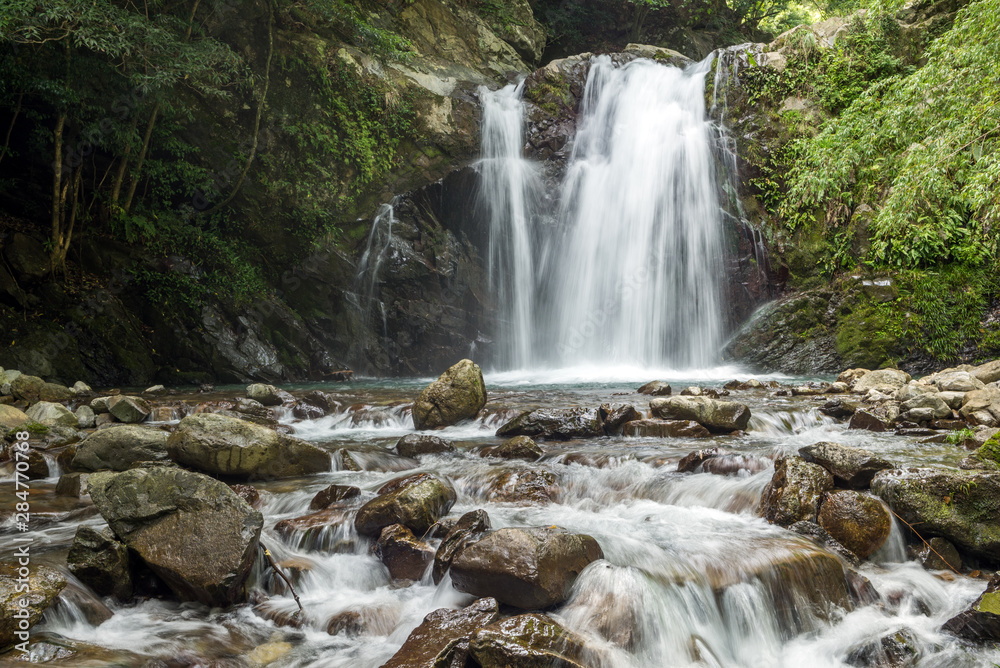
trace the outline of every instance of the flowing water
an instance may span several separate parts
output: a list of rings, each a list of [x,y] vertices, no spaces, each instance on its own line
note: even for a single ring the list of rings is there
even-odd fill
[[[350,386],[327,386],[344,408],[325,418],[301,421],[285,416],[298,435],[328,449],[337,463],[344,448],[363,469],[258,484],[264,500],[264,542],[285,567],[299,574],[296,584],[308,617],[301,629],[274,623],[293,614],[296,604],[272,574],[257,567],[250,586],[271,596],[266,602],[224,610],[152,599],[126,605],[98,601],[83,588],[59,603],[35,631],[36,653],[77,652],[60,665],[145,665],[153,657],[179,665],[201,665],[250,655],[259,645],[282,650],[275,666],[377,667],[391,657],[422,618],[436,608],[466,605],[472,598],[453,589],[447,577],[435,587],[428,572],[418,584],[393,585],[384,566],[368,552],[368,541],[354,533],[351,510],[339,523],[309,534],[278,535],[275,523],[307,514],[312,495],[333,483],[359,486],[366,501],[381,484],[406,472],[426,470],[449,477],[459,494],[452,517],[480,507],[488,512],[494,527],[554,524],[596,537],[606,555],[580,575],[569,601],[551,612],[565,625],[587,637],[593,652],[592,665],[607,668],[681,666],[844,666],[849,654],[891,632],[906,631],[920,652],[918,666],[989,666],[1000,660],[997,650],[971,651],[940,632],[941,624],[969,604],[985,587],[984,581],[926,571],[905,557],[899,532],[861,571],[884,597],[879,604],[853,606],[842,600],[828,600],[826,584],[844,581],[841,561],[803,539],[757,518],[754,511],[777,456],[825,439],[867,447],[900,464],[930,463],[955,466],[963,454],[953,446],[920,444],[917,439],[851,431],[817,411],[818,400],[770,396],[765,390],[738,393],[755,415],[745,436],[702,439],[606,438],[542,444],[545,454],[535,465],[480,458],[479,449],[502,442],[494,435],[497,426],[519,410],[541,406],[596,406],[608,401],[627,401],[644,410],[649,397],[636,394],[632,380],[557,382],[538,374],[487,375],[490,400],[480,419],[438,432],[458,445],[459,453],[406,459],[389,451],[399,437],[413,430],[408,404],[427,380],[359,382]],[[63,566],[77,523],[104,526],[89,501],[53,496],[54,478],[35,482],[33,550],[37,562]],[[502,472],[527,467],[551,471],[558,489],[554,503],[541,505],[491,501],[491,485]],[[676,473],[677,461],[690,451],[716,445],[738,451],[741,470],[729,475]],[[347,613],[355,622],[331,636],[326,627]],[[689,374],[670,379],[677,385],[700,384]],[[11,498],[9,481],[0,483],[3,500]],[[14,547],[2,546],[0,558],[9,558]],[[1,529],[9,535],[13,527],[6,519]]]

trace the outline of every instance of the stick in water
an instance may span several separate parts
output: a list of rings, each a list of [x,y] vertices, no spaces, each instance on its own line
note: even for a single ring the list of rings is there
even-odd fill
[[[294,599],[297,604],[299,609],[299,613],[305,613],[299,597],[295,590],[293,585],[289,578],[284,573],[274,560],[269,550],[262,543],[261,546],[264,550],[264,553],[273,570],[281,577],[288,586],[293,595]]]

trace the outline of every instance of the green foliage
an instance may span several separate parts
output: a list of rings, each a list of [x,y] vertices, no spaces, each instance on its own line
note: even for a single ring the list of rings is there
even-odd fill
[[[952,30],[935,40],[926,51],[927,64],[912,73],[904,71],[886,77],[865,89],[854,73],[840,69],[824,97],[835,108],[848,106],[814,138],[801,141],[799,159],[792,169],[785,218],[794,225],[809,218],[814,208],[827,208],[827,219],[839,226],[846,218],[830,211],[831,203],[848,211],[865,202],[878,206],[872,224],[871,262],[897,267],[929,267],[942,263],[957,263],[986,268],[997,260],[1000,213],[1000,81],[1000,45],[994,37],[1000,33],[1000,0],[976,0],[960,11]],[[874,64],[875,72],[885,76],[893,67],[889,55]],[[846,96],[832,93],[839,88],[848,91]],[[892,19],[880,19],[886,27]]]
[[[974,438],[975,432],[971,429],[966,427],[960,430],[956,430],[951,432],[946,436],[946,440],[949,444],[958,446],[970,439]]]
[[[19,428],[30,433],[30,434],[38,436],[47,434],[49,431],[49,427],[37,422],[28,422]]]
[[[394,32],[379,27],[355,5],[345,0],[296,0],[290,5],[303,7],[311,11],[336,28],[341,38],[354,45],[364,48],[378,55],[395,60],[406,61],[413,57],[413,48],[408,40]]]

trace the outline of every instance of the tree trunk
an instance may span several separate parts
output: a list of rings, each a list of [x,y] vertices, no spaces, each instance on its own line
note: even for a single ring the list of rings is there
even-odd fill
[[[159,101],[154,106],[149,119],[143,139],[143,144],[137,159],[135,168],[133,172],[128,192],[122,207],[127,215],[130,211],[133,198],[140,178],[141,172],[151,141],[151,137],[157,118],[159,110]]]

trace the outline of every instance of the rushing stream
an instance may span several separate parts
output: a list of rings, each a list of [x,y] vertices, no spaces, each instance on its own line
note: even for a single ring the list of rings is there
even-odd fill
[[[365,471],[339,470],[307,478],[258,483],[264,502],[264,542],[283,565],[301,573],[297,586],[309,621],[301,628],[281,627],[270,620],[290,617],[296,608],[292,597],[258,567],[250,584],[272,596],[255,611],[250,605],[223,610],[151,599],[128,605],[105,602],[115,614],[102,622],[102,603],[83,590],[62,598],[33,634],[50,642],[36,646],[38,654],[66,644],[78,650],[69,665],[146,665],[151,656],[168,662],[154,665],[246,665],[210,662],[248,655],[257,646],[284,648],[278,666],[377,667],[391,657],[422,618],[436,608],[466,605],[473,597],[454,591],[447,576],[435,587],[428,571],[418,584],[393,585],[384,566],[368,551],[368,541],[355,534],[350,512],[340,523],[306,535],[278,536],[275,523],[307,514],[311,496],[331,483],[360,486],[366,501],[380,485],[405,471],[431,470],[450,479],[459,493],[451,517],[479,508],[488,511],[494,527],[555,524],[596,538],[606,554],[582,573],[568,602],[553,612],[564,625],[585,635],[599,654],[594,666],[842,666],[849,655],[886,634],[904,630],[920,652],[919,666],[989,666],[1000,660],[1000,652],[973,653],[939,630],[943,622],[963,609],[982,591],[983,581],[927,571],[906,557],[899,532],[862,569],[884,600],[848,610],[822,598],[830,555],[793,533],[771,525],[754,514],[762,490],[773,473],[773,457],[821,440],[861,445],[899,464],[935,462],[954,465],[961,456],[954,446],[919,444],[918,439],[853,431],[816,411],[817,399],[772,396],[773,389],[738,393],[755,414],[745,436],[699,439],[609,438],[543,443],[544,458],[531,466],[551,472],[556,477],[557,497],[552,504],[501,503],[488,500],[490,485],[502,471],[526,464],[481,458],[478,449],[501,442],[494,434],[498,424],[515,411],[540,406],[590,406],[621,400],[645,409],[648,398],[633,391],[643,376],[584,380],[591,370],[563,370],[563,382],[549,382],[544,374],[488,374],[489,402],[480,419],[436,432],[458,445],[459,453],[406,459],[389,451],[399,437],[413,430],[408,404],[427,380],[361,381],[348,386],[328,386],[344,409],[319,420],[284,419],[297,434],[335,453],[345,447]],[[33,483],[35,559],[62,566],[78,523],[103,525],[89,500],[53,496],[55,477]],[[745,468],[734,475],[677,474],[677,461],[691,451],[716,445],[739,451]],[[718,369],[714,379],[675,373],[674,385],[718,385],[736,370]],[[333,635],[327,632],[330,620],[349,612],[355,624]],[[194,395],[182,398],[192,407],[206,398]],[[0,558],[9,558],[14,548],[4,545]],[[10,480],[0,483],[7,499]]]

